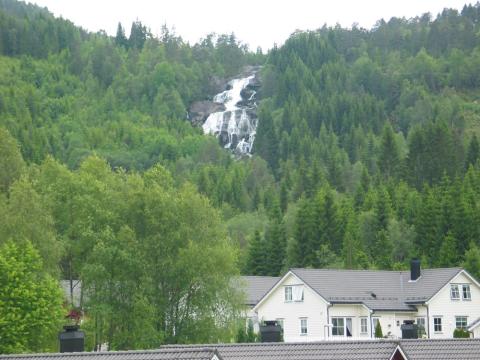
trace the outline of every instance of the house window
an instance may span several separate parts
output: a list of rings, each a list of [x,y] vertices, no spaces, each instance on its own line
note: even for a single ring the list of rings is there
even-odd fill
[[[285,302],[291,302],[293,299],[292,291],[292,287],[290,286],[286,286],[285,289]]]
[[[332,336],[344,336],[344,326],[345,328],[344,318],[332,318]]]
[[[333,318],[332,319],[332,336],[344,336],[351,337],[352,335],[352,318],[335,317]]]
[[[457,284],[452,284],[451,287],[451,299],[454,300],[460,300],[460,295],[459,288]]]
[[[304,300],[304,289],[303,285],[297,285],[292,287],[293,293],[293,300],[297,302],[300,302]]]
[[[366,317],[362,317],[361,319],[360,317],[360,333],[363,334],[367,334],[368,332],[368,319]]]
[[[372,329],[376,329],[377,325],[378,321],[379,323],[379,318],[372,318]]]
[[[423,317],[418,317],[420,318],[416,318],[416,322],[418,327],[418,333],[419,337],[421,337],[426,334],[426,319]]]
[[[434,331],[437,333],[441,333],[442,331],[442,318],[440,317],[434,317]]]
[[[304,299],[304,289],[303,285],[294,285],[290,286],[287,286],[283,289],[285,289],[285,302],[291,302],[293,301],[298,302],[302,302]]]
[[[283,332],[284,326],[284,319],[282,318],[277,318],[276,321],[279,326],[280,324],[280,326]]]
[[[300,318],[300,334],[303,335],[307,335],[308,333],[307,322],[307,318]]]
[[[466,330],[467,326],[467,317],[465,316],[457,316],[455,317],[456,327],[457,329],[461,329]]]
[[[471,300],[471,296],[470,285],[468,284],[463,284],[462,287],[462,292],[463,300]]]

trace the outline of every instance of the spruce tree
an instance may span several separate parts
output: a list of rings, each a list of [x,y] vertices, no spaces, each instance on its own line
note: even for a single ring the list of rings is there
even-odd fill
[[[468,146],[467,154],[465,164],[465,170],[467,170],[470,165],[474,166],[477,162],[479,158],[480,154],[480,147],[476,134],[474,134],[471,139]]]
[[[268,256],[265,242],[262,236],[258,230],[256,230],[253,237],[250,241],[249,244],[247,262],[247,266],[246,273],[253,275],[267,275],[269,271],[268,270]]]
[[[317,229],[315,212],[310,199],[302,198],[298,204],[298,208],[295,220],[294,237],[295,244],[294,251],[295,255],[294,266],[301,267],[313,266],[315,259],[315,240],[317,236]]]
[[[317,238],[315,246],[317,250],[322,245],[328,245],[331,250],[337,254],[339,254],[342,246],[342,240],[341,221],[339,211],[331,190],[329,188],[325,188],[317,194],[315,201],[317,225]]]
[[[121,23],[119,21],[117,28],[117,30],[115,39],[115,43],[117,46],[121,46],[125,48],[129,47],[128,46],[128,40],[125,34],[124,28],[123,27]]]
[[[381,140],[380,151],[378,161],[378,166],[380,171],[385,179],[392,177],[397,177],[399,172],[400,164],[400,156],[397,144],[395,139],[395,135],[391,126],[388,122],[384,127]]]
[[[273,210],[265,235],[265,240],[268,252],[267,259],[268,257],[268,274],[272,276],[279,276],[285,263],[286,251],[286,235],[280,209],[277,203]]]
[[[473,242],[471,242],[469,248],[465,254],[465,260],[463,264],[464,269],[467,271],[478,280],[480,280],[480,250],[478,246]]]
[[[375,244],[375,248],[374,252],[376,259],[376,263],[380,269],[392,269],[392,258],[393,246],[391,240],[387,231],[382,229],[376,235]]]
[[[439,251],[438,262],[438,267],[451,267],[456,266],[458,262],[457,247],[457,240],[451,232],[447,232],[449,233],[444,237]]]

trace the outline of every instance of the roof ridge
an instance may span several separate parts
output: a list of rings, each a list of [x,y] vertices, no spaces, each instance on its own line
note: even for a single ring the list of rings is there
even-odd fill
[[[411,270],[388,270],[366,269],[348,269],[326,268],[289,268],[290,271],[300,270],[307,271],[329,271],[352,272],[367,272],[388,273],[409,273]],[[425,268],[421,271],[444,270],[464,270],[464,267],[441,267],[439,268]]]
[[[162,345],[161,349],[162,348],[182,348],[209,347],[248,347],[271,346],[291,346],[310,345],[337,344],[380,343],[393,343],[398,344],[400,340],[396,339],[381,339],[375,338],[375,339],[341,340],[337,340],[333,341],[329,340],[314,341],[308,342],[267,342],[237,343],[202,344],[198,345],[194,344],[170,344]]]
[[[124,354],[147,354],[180,352],[180,349],[189,349],[182,352],[216,352],[215,344],[211,344],[210,346],[200,345],[196,345],[188,346],[180,344],[171,345],[161,346],[160,348],[154,349],[129,350],[109,351],[101,351],[97,352],[93,351],[54,353],[32,353],[10,354],[0,354],[0,358],[23,358],[27,357],[30,358],[34,356],[38,358],[43,357],[51,357],[74,356],[88,356],[93,354],[97,355],[112,356]]]

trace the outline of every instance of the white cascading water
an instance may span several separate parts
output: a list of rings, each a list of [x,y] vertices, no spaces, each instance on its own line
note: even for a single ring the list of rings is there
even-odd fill
[[[244,155],[249,155],[252,149],[256,131],[257,118],[249,115],[248,110],[253,110],[256,106],[254,100],[255,94],[254,90],[249,98],[241,104],[238,103],[243,101],[241,94],[242,90],[246,88],[255,75],[239,79],[234,79],[229,82],[230,89],[216,95],[213,99],[214,102],[224,104],[225,111],[210,114],[202,127],[205,134],[212,134],[219,137],[224,147],[232,150],[236,153]]]

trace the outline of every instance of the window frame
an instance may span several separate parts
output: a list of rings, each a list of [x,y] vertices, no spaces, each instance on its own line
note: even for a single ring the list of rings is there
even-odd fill
[[[285,286],[284,289],[284,300],[286,303],[293,302],[293,287],[291,286]],[[289,299],[287,295],[287,294],[289,294]],[[287,291],[288,290],[290,291]]]
[[[306,317],[301,317],[300,320],[300,334],[301,336],[305,336],[308,335],[308,318]]]
[[[331,318],[332,328],[332,336],[345,336],[345,318],[343,317],[333,317]],[[343,333],[339,335],[337,329],[341,329]],[[342,322],[342,324],[341,327],[338,323],[340,319]],[[334,328],[336,333],[337,332],[338,333],[334,334]],[[335,321],[336,325],[334,323]]]
[[[333,316],[335,317],[331,317],[332,330],[331,331],[332,336],[339,337],[353,337],[353,317],[349,316]],[[338,320],[342,320],[343,325],[340,328],[340,325],[334,325],[334,321],[338,323]],[[334,334],[334,327],[336,330],[335,332],[338,332],[337,329],[342,329],[343,334]],[[348,331],[349,331],[347,324],[349,321],[350,323],[350,335],[348,335]]]
[[[443,325],[442,316],[434,316],[433,319],[433,325],[434,333],[442,333],[443,331]],[[436,323],[436,320],[439,320],[439,323]],[[439,327],[439,330],[437,330],[437,327]]]
[[[470,284],[462,284],[462,300],[465,301],[470,301],[472,300],[471,293],[471,289]],[[465,294],[468,294],[468,296],[465,296]]]
[[[363,335],[368,334],[368,318],[366,317],[360,317],[360,334]],[[366,331],[363,331],[364,330]]]
[[[455,328],[458,329],[466,330],[468,326],[468,316],[461,315],[459,316],[455,316]],[[463,319],[465,325],[459,327],[458,325],[459,319]]]
[[[461,300],[461,296],[459,288],[459,284],[451,284],[450,290],[450,294],[451,300],[456,301],[457,301]],[[457,296],[458,297],[454,297],[454,292]]]

